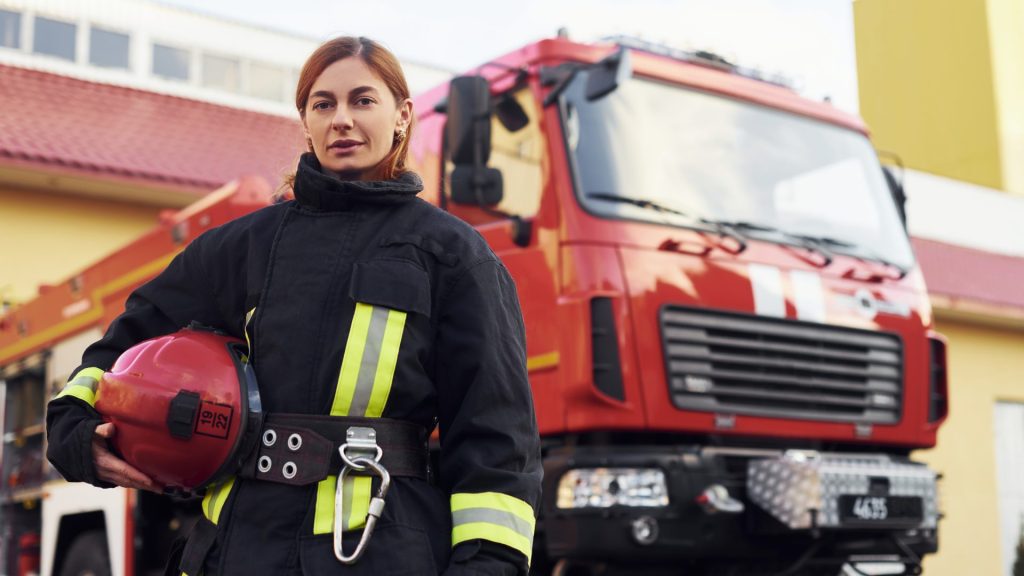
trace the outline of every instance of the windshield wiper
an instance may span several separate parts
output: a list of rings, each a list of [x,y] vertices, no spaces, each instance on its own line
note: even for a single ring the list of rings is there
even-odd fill
[[[848,249],[856,247],[856,245],[850,242],[833,238],[828,236],[820,236],[791,233],[787,233],[788,236],[808,242],[831,247]]]
[[[795,235],[809,242],[817,243],[821,245],[826,245],[845,255],[850,256],[863,261],[870,261],[878,263],[897,272],[896,280],[902,280],[910,271],[902,267],[885,258],[874,253],[862,246],[852,242],[841,240],[826,236]]]
[[[765,224],[742,220],[714,220],[702,219],[701,221],[709,225],[722,227],[739,233],[746,234],[749,238],[751,234],[774,234],[782,237],[782,239],[765,239],[768,241],[787,246],[791,246],[807,250],[820,256],[821,262],[813,261],[803,258],[813,264],[823,268],[829,266],[833,260],[833,255],[826,247],[829,243],[810,236],[784,232],[775,227]],[[836,245],[842,242],[835,240]]]
[[[660,212],[673,214],[692,219],[695,219],[692,216],[685,212],[659,204],[653,201],[645,199],[622,196],[608,193],[592,193],[585,195],[590,198],[630,204],[643,208],[650,209]]]
[[[625,203],[662,213],[671,214],[689,219],[704,226],[687,226],[700,232],[709,232],[717,235],[722,238],[732,239],[737,245],[733,248],[725,248],[720,240],[718,246],[735,255],[744,251],[748,246],[739,233],[730,227],[708,219],[695,217],[686,212],[657,203],[647,199],[630,197],[600,192],[586,194],[587,197],[607,201]]]

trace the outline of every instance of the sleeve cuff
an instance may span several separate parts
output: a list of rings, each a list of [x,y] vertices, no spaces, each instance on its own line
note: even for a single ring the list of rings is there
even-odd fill
[[[529,564],[532,554],[535,525],[535,515],[532,507],[523,500],[505,494],[494,492],[484,493],[456,493],[451,495],[452,525],[452,546],[475,539],[485,540],[506,546],[524,555]]]
[[[67,396],[73,396],[85,402],[91,407],[95,407],[97,389],[104,372],[101,368],[85,368],[77,373],[65,386],[57,395],[55,399],[61,398]]]

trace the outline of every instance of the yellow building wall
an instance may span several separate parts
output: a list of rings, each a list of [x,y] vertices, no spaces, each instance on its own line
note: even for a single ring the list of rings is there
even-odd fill
[[[928,463],[945,475],[941,485],[942,505],[945,516],[939,527],[939,553],[924,560],[926,576],[998,576],[1002,575],[999,504],[996,482],[996,466],[994,412],[997,401],[1024,401],[1024,332],[941,320],[936,325],[949,338],[948,359],[950,386],[950,417],[940,430],[936,449],[916,453],[914,458]]]
[[[151,206],[139,206],[121,202],[5,188],[0,188],[0,298],[10,302],[24,301],[35,296],[41,283],[57,283],[157,225],[159,209]]]
[[[1003,165],[1004,190],[1024,195],[1024,3],[1020,0],[988,0],[988,22],[990,31],[994,84],[999,120],[999,127]]]
[[[1001,189],[1004,184],[997,103],[993,80],[993,62],[989,33],[989,17],[986,0],[853,0],[860,110],[872,132],[877,149],[898,153],[909,168]],[[1021,52],[1005,56],[1020,59]]]

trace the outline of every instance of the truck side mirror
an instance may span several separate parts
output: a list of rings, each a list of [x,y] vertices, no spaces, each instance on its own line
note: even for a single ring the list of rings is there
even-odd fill
[[[491,151],[491,129],[490,118],[492,105],[489,84],[486,79],[480,76],[464,76],[455,78],[451,82],[447,105],[447,114],[446,135],[450,160],[457,165],[486,165]]]
[[[446,129],[447,153],[455,166],[450,179],[451,198],[454,203],[480,206],[486,208],[494,206],[501,202],[503,195],[502,173],[487,166],[491,150],[491,121],[492,105],[489,83],[482,76],[465,76],[452,79],[447,105],[447,120]]]
[[[882,166],[884,176],[891,195],[897,208],[901,221],[905,230],[907,230],[906,201],[907,199],[901,179],[897,177],[892,167],[888,166]]]
[[[482,207],[492,207],[500,203],[503,197],[503,180],[500,170],[483,166],[457,165],[450,176],[451,198],[455,204],[474,205]]]
[[[616,89],[632,76],[632,67],[629,52],[625,47],[621,47],[617,52],[605,58],[589,69],[585,92],[586,101],[593,101],[603,97]]]

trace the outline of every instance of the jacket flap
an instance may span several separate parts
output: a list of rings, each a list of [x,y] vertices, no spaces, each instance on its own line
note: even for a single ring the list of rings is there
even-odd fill
[[[430,285],[427,273],[414,263],[397,260],[376,260],[355,263],[350,288],[350,296],[356,301],[420,314],[430,317],[431,302]]]

